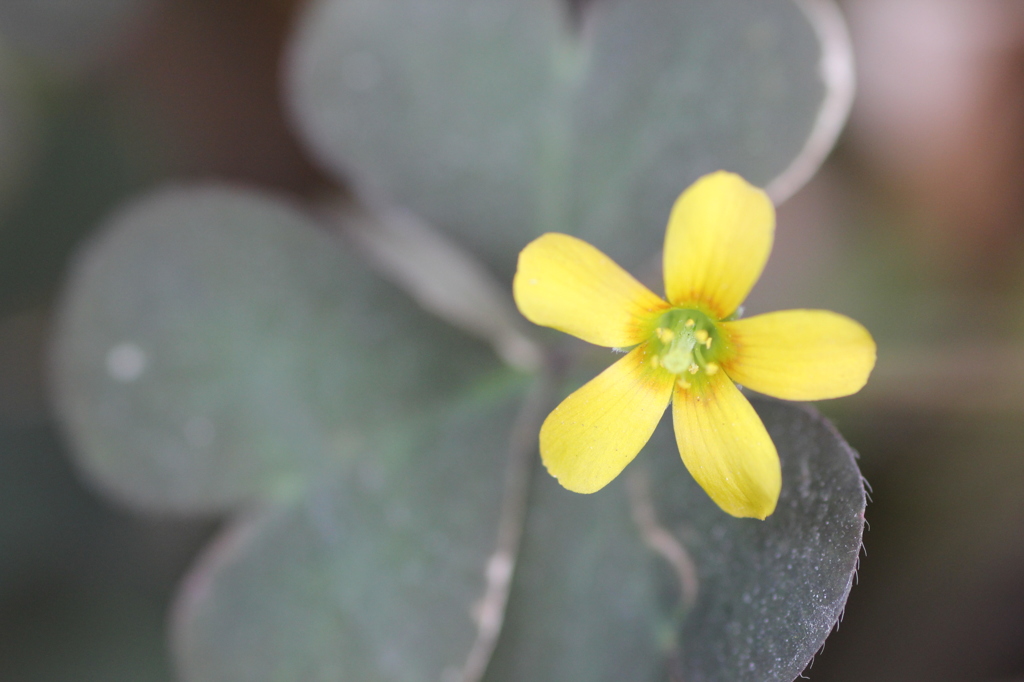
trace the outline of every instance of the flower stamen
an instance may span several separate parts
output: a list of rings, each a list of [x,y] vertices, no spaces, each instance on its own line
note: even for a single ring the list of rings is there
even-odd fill
[[[661,315],[654,332],[653,347],[654,355],[660,359],[655,366],[677,375],[697,375],[703,370],[706,375],[711,376],[718,372],[720,368],[721,355],[725,348],[721,343],[715,347],[716,351],[711,350],[715,338],[722,333],[714,320],[700,310],[675,308]]]

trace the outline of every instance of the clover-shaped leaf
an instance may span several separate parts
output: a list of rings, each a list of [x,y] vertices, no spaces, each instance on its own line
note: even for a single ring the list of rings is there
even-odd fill
[[[513,682],[518,680],[607,682],[630,680],[655,682],[665,663],[662,641],[675,627],[670,614],[677,595],[660,587],[658,557],[646,549],[638,527],[633,523],[624,487],[619,482],[598,494],[585,496],[569,494],[538,466],[524,538],[503,632],[484,680],[488,682]]]
[[[511,275],[516,254],[534,235],[555,230],[583,237],[629,268],[660,249],[665,216],[680,189],[707,171],[727,166],[784,198],[812,172],[834,139],[848,107],[848,55],[831,0],[594,0],[572,17],[557,0],[313,0],[295,35],[287,72],[292,112],[305,142],[326,167],[352,183],[379,223],[346,225],[344,239],[284,199],[221,185],[166,188],[137,201],[114,216],[76,262],[58,315],[53,369],[56,402],[84,470],[101,485],[136,504],[167,510],[246,510],[209,549],[184,583],[173,622],[178,670],[187,682],[306,680],[401,682],[588,682],[688,680],[788,681],[800,673],[838,619],[854,574],[863,528],[864,488],[850,449],[825,421],[801,406],[754,399],[782,459],[782,494],[767,522],[732,518],[717,508],[685,470],[666,422],[622,479],[587,497],[566,492],[533,462],[548,389],[572,360],[536,345],[489,274]],[[494,351],[469,336],[486,339],[507,362],[540,374],[526,401],[525,379],[499,367]],[[322,210],[319,217],[343,223],[353,217]]]
[[[674,531],[696,559],[700,583],[696,604],[685,616],[678,639],[683,678],[697,682],[708,680],[758,681],[794,679],[803,669],[841,617],[854,577],[862,544],[866,491],[853,451],[825,419],[808,407],[757,397],[752,401],[778,448],[783,468],[783,490],[775,513],[764,522],[726,518],[716,512],[691,479],[672,480],[668,469],[678,470],[674,440],[664,428],[653,447],[663,454],[652,466],[651,495],[660,523]]]
[[[674,679],[767,682],[792,680],[802,670],[837,621],[852,582],[861,541],[865,492],[850,449],[824,420],[804,407],[758,399],[754,403],[779,446],[786,479],[777,512],[765,522],[728,517],[695,484],[678,460],[670,429],[659,430],[645,454],[647,469],[634,465],[629,479],[592,496],[569,495],[538,468],[504,628],[483,680],[552,682]],[[492,571],[500,477],[515,410],[514,394],[496,385],[386,446],[369,449],[350,461],[344,475],[290,505],[266,510],[229,531],[188,579],[175,623],[179,665],[187,682],[263,681],[284,679],[410,682],[464,679],[462,667],[480,634],[486,575]]]
[[[558,231],[581,236],[629,268],[658,250],[664,218],[679,191],[705,172],[727,167],[760,185],[770,185],[777,201],[806,181],[833,143],[850,103],[849,53],[842,24],[828,0],[717,0],[713,2],[646,0],[603,0],[587,3],[577,27],[557,0],[316,0],[298,29],[288,72],[293,115],[310,149],[328,168],[353,181],[370,202],[400,203],[455,234],[501,273],[510,273],[518,248],[543,231]]]
[[[188,510],[229,508],[255,495],[289,494],[313,477],[329,472],[371,433],[426,408],[498,366],[488,349],[419,310],[408,298],[378,278],[305,214],[282,200],[224,186],[170,188],[153,193],[121,211],[80,256],[70,278],[56,333],[54,380],[57,405],[74,439],[80,464],[103,486],[146,506]]]
[[[474,391],[452,406],[436,410],[418,423],[355,451],[337,477],[321,483],[298,501],[266,509],[227,532],[186,580],[175,623],[175,648],[183,679],[191,682],[295,680],[333,682],[340,680],[392,680],[432,682],[457,678],[486,619],[482,609],[495,542],[509,441],[522,394],[521,381],[503,381]]]
[[[783,488],[777,511],[765,521],[728,517],[710,500],[681,465],[671,429],[665,422],[622,480],[591,496],[568,495],[543,472],[539,474],[503,635],[485,680],[491,682],[534,680],[541,682],[681,679],[690,682],[788,682],[800,674],[839,619],[856,570],[864,524],[865,491],[852,451],[827,422],[807,407],[757,398],[752,401],[777,444],[783,467]]]

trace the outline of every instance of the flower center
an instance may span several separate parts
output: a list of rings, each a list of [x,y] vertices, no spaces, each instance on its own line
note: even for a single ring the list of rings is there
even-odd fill
[[[714,320],[704,313],[694,309],[672,309],[662,315],[658,322],[652,342],[654,352],[652,361],[672,373],[685,377],[689,375],[710,376],[716,374],[720,369],[719,361],[725,350],[725,340]]]

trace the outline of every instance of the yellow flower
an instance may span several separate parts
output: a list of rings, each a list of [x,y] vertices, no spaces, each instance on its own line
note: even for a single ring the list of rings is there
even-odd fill
[[[677,445],[687,469],[715,502],[731,516],[765,518],[774,511],[781,488],[781,472],[777,452],[762,422],[733,381],[762,393],[788,400],[816,400],[853,394],[865,384],[875,362],[876,346],[866,328],[846,317],[822,310],[790,310],[734,320],[738,308],[761,274],[772,246],[775,210],[766,194],[737,175],[720,171],[701,178],[678,198],[670,214],[664,249],[665,302],[593,246],[574,237],[556,233],[544,234],[521,251],[513,286],[517,306],[528,319],[601,346],[632,350],[565,400],[547,417],[540,431],[540,452],[547,469],[567,490],[583,493],[596,492],[616,477],[648,441],[671,401]]]

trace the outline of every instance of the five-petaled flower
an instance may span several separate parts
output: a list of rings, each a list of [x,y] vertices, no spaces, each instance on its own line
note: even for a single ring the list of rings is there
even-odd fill
[[[776,449],[759,417],[734,382],[764,394],[788,400],[816,400],[853,394],[865,384],[877,356],[873,339],[863,326],[844,316],[821,310],[792,310],[736,319],[738,308],[762,272],[772,244],[776,214],[768,196],[736,175],[720,171],[701,178],[678,198],[669,217],[663,257],[666,300],[662,300],[593,246],[569,235],[548,232],[522,250],[513,287],[518,308],[531,322],[554,328],[601,346],[630,349],[627,354],[556,406],[540,430],[540,452],[547,469],[567,489],[582,493],[596,492],[616,477],[646,444],[671,401],[677,444],[686,467],[711,498],[730,515],[764,519],[774,511],[781,488],[781,469]]]

